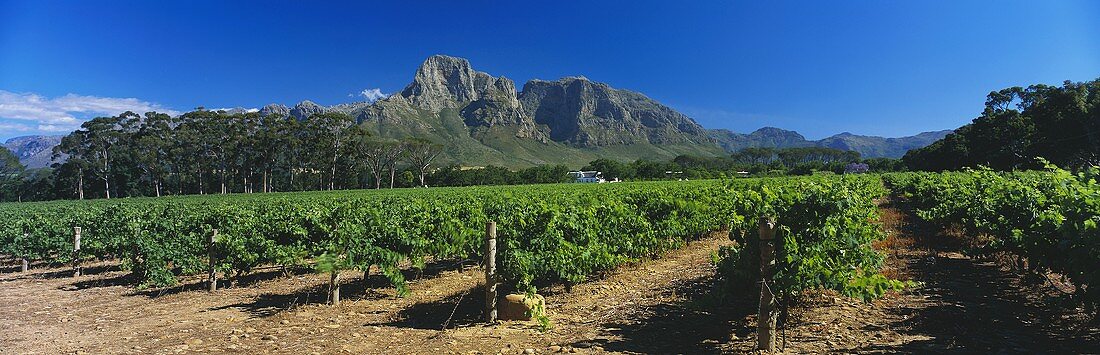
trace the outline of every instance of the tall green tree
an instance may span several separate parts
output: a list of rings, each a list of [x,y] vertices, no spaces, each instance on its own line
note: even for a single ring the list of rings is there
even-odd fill
[[[746,164],[768,164],[774,161],[778,158],[776,149],[767,147],[746,147],[732,154],[732,157],[735,161]]]
[[[329,171],[329,190],[334,190],[340,154],[345,148],[350,139],[351,128],[354,124],[354,119],[343,113],[329,112],[309,117],[306,122],[306,128],[310,134],[311,141],[314,145],[320,159],[316,163],[316,167]]]
[[[124,120],[137,115],[131,112],[126,112],[118,116],[110,117],[97,117],[82,124],[80,129],[65,137],[55,150],[55,155],[67,154],[70,161],[78,166],[78,172],[80,179],[78,190],[79,198],[84,199],[83,175],[86,169],[103,182],[105,198],[111,199],[111,183],[112,164],[115,158],[115,154],[119,149],[119,142],[123,135],[120,124]]]
[[[19,194],[18,189],[20,185],[21,176],[25,169],[16,155],[5,147],[0,146],[0,201],[4,201],[19,200]]]
[[[279,165],[281,158],[287,158],[284,152],[294,149],[292,140],[293,134],[287,128],[288,124],[292,121],[283,116],[275,115],[270,115],[259,118],[258,126],[253,136],[252,147],[257,168],[262,174],[261,192],[272,192],[272,178]]]
[[[1061,86],[1033,85],[1026,88],[1013,87],[991,92],[987,96],[984,109],[979,117],[941,140],[926,147],[908,152],[903,159],[908,167],[915,170],[951,170],[980,165],[1002,170],[1037,168],[1041,166],[1036,158],[1041,157],[1060,166],[1078,168],[1100,165],[1100,79],[1087,82],[1064,82]]]
[[[396,146],[401,144],[397,141],[383,138],[370,135],[366,130],[356,128],[350,149],[355,159],[368,169],[373,181],[375,189],[380,189],[384,173],[388,170],[393,159],[393,153],[397,151]]]
[[[143,180],[148,181],[151,185],[156,197],[162,196],[162,188],[171,170],[171,153],[174,120],[170,115],[161,113],[149,112],[144,117],[128,116],[121,123],[123,130],[129,132],[126,153],[130,155],[131,160],[140,171]]]
[[[425,179],[430,165],[435,158],[443,152],[443,146],[426,139],[413,137],[407,138],[404,142],[406,153],[406,158],[409,163],[417,172],[419,179],[419,186],[423,187],[427,187]]]

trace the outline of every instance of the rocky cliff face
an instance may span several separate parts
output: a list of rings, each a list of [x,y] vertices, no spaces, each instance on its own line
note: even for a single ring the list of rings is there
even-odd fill
[[[284,105],[278,104],[273,103],[265,106],[260,109],[259,113],[261,116],[278,115],[276,116],[288,117],[290,114],[290,109]]]
[[[641,94],[626,90],[613,89],[606,84],[591,81],[583,77],[571,77],[553,81],[532,80],[525,84],[520,100],[527,115],[533,118],[535,122],[548,128],[551,139],[583,147],[588,147],[643,143],[664,144],[673,143],[714,144],[707,136],[706,130],[690,118]]]
[[[480,140],[510,136],[545,143],[553,141],[575,147],[588,148],[645,143],[650,144],[678,144],[716,147],[706,130],[690,118],[639,93],[618,89],[580,77],[565,78],[555,81],[534,80],[525,84],[522,92],[517,92],[515,83],[509,79],[474,70],[466,59],[436,55],[426,59],[416,72],[411,83],[398,93],[372,103],[345,104],[327,108],[306,100],[290,109],[280,105],[269,105],[260,110],[261,115],[284,114],[301,119],[328,111],[343,112],[371,125],[384,135],[390,135],[441,131],[448,122],[447,118],[457,114],[468,135]]]
[[[465,59],[439,55],[434,55],[425,60],[417,71],[412,82],[403,90],[399,94],[410,102],[413,106],[430,111],[438,111],[449,108],[457,108],[468,103],[476,101],[484,97],[500,93],[507,96],[509,90],[513,99],[515,95],[514,84],[506,78],[495,78],[486,73],[473,70],[469,62]]]
[[[305,120],[314,115],[322,114],[326,113],[326,108],[308,100],[306,100],[299,103],[289,110],[289,115],[296,118],[299,120]]]
[[[429,122],[446,111],[456,112],[473,135],[477,136],[493,129],[506,131],[518,138],[531,138],[542,141],[546,140],[545,135],[530,118],[526,117],[518,99],[514,82],[508,78],[496,77],[474,70],[466,59],[436,55],[425,60],[416,72],[412,83],[399,93],[378,101],[372,105],[361,110],[360,121],[372,121],[381,125],[405,125],[418,130],[431,129]]]
[[[60,143],[62,136],[23,136],[9,139],[2,145],[14,153],[23,165],[29,169],[33,169],[49,167],[53,163],[52,158],[52,149]],[[66,157],[62,157],[58,160],[64,161]]]
[[[497,161],[513,159],[520,154],[526,162],[541,163],[566,160],[563,155],[578,154],[574,148],[583,148],[585,159],[596,151],[634,152],[620,156],[628,160],[643,157],[658,158],[647,154],[655,152],[663,158],[678,154],[715,155],[750,147],[776,147],[826,146],[859,151],[865,156],[899,156],[912,146],[930,143],[937,135],[894,139],[840,135],[812,142],[796,132],[767,127],[748,134],[737,133],[726,130],[707,130],[690,118],[640,93],[616,88],[581,77],[568,77],[553,81],[531,80],[519,92],[512,80],[475,70],[466,59],[435,54],[426,59],[417,70],[412,81],[402,91],[371,103],[363,102],[324,107],[306,100],[290,108],[272,103],[259,111],[263,115],[278,114],[303,120],[314,114],[337,112],[349,114],[382,136],[394,138],[417,135],[455,146],[455,160],[476,165],[482,157],[491,156]]]

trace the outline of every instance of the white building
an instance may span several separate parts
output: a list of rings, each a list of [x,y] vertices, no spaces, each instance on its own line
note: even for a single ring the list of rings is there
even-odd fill
[[[575,171],[567,173],[574,178],[576,183],[602,183],[607,181],[602,177],[602,173],[598,171]]]

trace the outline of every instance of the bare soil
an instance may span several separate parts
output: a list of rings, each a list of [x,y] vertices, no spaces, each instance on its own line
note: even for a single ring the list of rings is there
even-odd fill
[[[783,353],[964,353],[1031,354],[1100,353],[1100,324],[1084,310],[1071,303],[1064,291],[1071,286],[1056,281],[1057,275],[1037,275],[1018,272],[995,260],[974,259],[959,253],[965,243],[956,230],[945,230],[917,220],[905,200],[886,199],[880,202],[881,224],[889,237],[875,246],[888,255],[883,273],[891,278],[918,281],[918,286],[868,303],[839,296],[831,292],[809,292],[792,309],[792,320],[783,331]],[[755,345],[751,337],[722,346],[726,352],[752,352]],[[755,327],[755,316],[747,316],[738,323],[741,328]]]
[[[420,275],[409,274],[411,295],[399,299],[382,278],[362,279],[362,273],[343,273],[343,305],[336,307],[325,305],[325,275],[303,273],[286,276],[278,269],[261,270],[241,280],[237,287],[206,293],[200,279],[186,280],[181,287],[143,291],[133,289],[126,273],[110,263],[89,264],[83,277],[70,277],[69,269],[37,267],[23,274],[9,268],[0,277],[0,349],[5,353],[130,353],[134,354],[211,353],[423,353],[427,354],[593,352],[713,352],[728,338],[729,320],[722,311],[694,309],[687,304],[688,297],[710,290],[714,272],[709,255],[721,245],[732,244],[726,236],[716,234],[695,242],[660,259],[624,267],[597,280],[576,286],[568,293],[560,286],[544,290],[553,328],[542,332],[531,322],[504,322],[490,326],[480,323],[483,302],[483,271],[468,263],[437,263]],[[696,327],[678,327],[679,322],[696,322]]]
[[[715,272],[709,257],[719,246],[732,244],[725,235],[714,234],[661,258],[624,267],[567,291],[562,285],[543,289],[553,328],[543,332],[534,322],[481,323],[483,280],[481,269],[469,262],[437,262],[419,274],[409,273],[411,295],[399,299],[383,279],[350,272],[342,275],[345,302],[339,307],[324,305],[326,276],[304,271],[286,274],[275,268],[259,270],[241,280],[237,287],[206,293],[200,278],[185,280],[180,287],[154,290],[134,290],[126,272],[111,263],[88,264],[84,277],[70,277],[69,269],[37,265],[28,273],[19,273],[17,267],[0,269],[0,353],[26,354],[318,353],[468,354],[481,353],[753,353],[755,344],[755,296],[747,289],[743,297],[721,301],[712,294]],[[921,282],[920,286],[867,303],[826,292],[809,292],[791,307],[791,317],[782,333],[783,353],[921,353],[960,352],[1001,353],[1100,353],[1100,327],[1085,312],[1068,303],[1061,290],[1045,277],[1024,276],[993,261],[971,259],[957,253],[958,239],[913,220],[905,204],[884,200],[882,224],[891,237],[875,246],[888,253],[885,275]]]

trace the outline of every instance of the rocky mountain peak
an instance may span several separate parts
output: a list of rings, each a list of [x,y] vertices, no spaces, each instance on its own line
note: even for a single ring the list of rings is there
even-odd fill
[[[11,151],[20,161],[28,169],[44,168],[49,166],[54,162],[52,158],[52,149],[59,144],[63,136],[51,136],[35,135],[33,136],[24,136],[11,138],[4,142],[3,146]],[[65,160],[64,156],[60,160]]]
[[[606,84],[592,81],[583,77],[567,77],[555,81],[533,80],[526,83],[519,97],[527,115],[533,117],[536,123],[549,127],[551,139],[585,147],[643,143],[664,144],[668,143],[713,144],[704,129],[690,118],[639,93],[627,90],[615,89]]]
[[[308,100],[304,100],[293,107],[289,112],[289,114],[299,120],[305,120],[314,115],[319,114],[323,114],[326,112],[326,108]]]
[[[733,152],[746,147],[797,147],[825,145],[826,141],[810,141],[797,132],[768,127],[746,134],[723,130],[706,130],[693,119],[638,92],[618,88],[581,76],[570,76],[555,80],[530,80],[517,92],[515,82],[505,77],[496,77],[474,69],[467,59],[435,54],[426,59],[417,70],[411,83],[399,92],[376,101],[352,103],[326,107],[305,100],[291,108],[279,105],[265,106],[261,113],[284,112],[299,119],[326,112],[340,112],[348,114],[381,136],[393,138],[421,136],[452,144],[457,161],[477,161],[501,154],[509,155],[498,159],[521,159],[541,163],[561,158],[547,150],[556,147],[584,148],[587,152],[615,146],[640,152],[652,148],[667,154],[721,154],[722,149]],[[891,155],[893,151],[882,153],[858,147],[867,156]],[[856,140],[857,136],[840,136],[833,139]]]
[[[514,100],[516,95],[514,82],[506,78],[495,78],[486,73],[477,71],[472,68],[468,60],[444,55],[433,55],[423,62],[415,74],[413,82],[406,87],[400,94],[416,107],[431,111],[436,111],[447,108],[459,108],[467,103],[475,101],[490,95],[494,99]]]
[[[275,115],[283,117],[286,117],[290,115],[290,110],[286,105],[272,103],[265,106],[261,108],[259,112],[261,116],[266,116]]]

